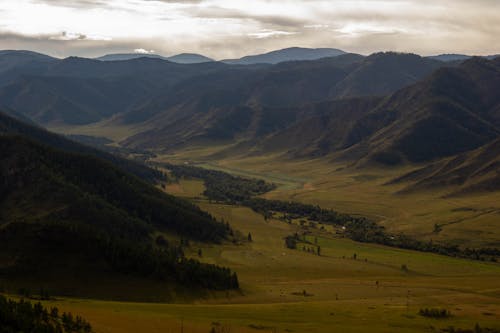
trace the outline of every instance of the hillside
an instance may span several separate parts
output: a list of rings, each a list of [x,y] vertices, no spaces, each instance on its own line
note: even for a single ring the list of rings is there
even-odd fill
[[[43,66],[33,69],[29,66],[22,67],[6,74],[0,74],[0,82],[5,81],[5,85],[0,88],[0,105],[13,109],[44,125],[52,123],[77,125],[92,123],[136,107],[148,101],[154,96],[161,94],[167,88],[177,82],[191,76],[220,68],[224,64],[214,63],[184,65],[158,59],[148,58],[141,58],[124,61],[102,61],[73,57],[60,60],[55,60]]]
[[[83,125],[112,118],[112,124],[142,124],[145,128],[165,126],[196,113],[205,112],[215,109],[247,106],[254,107],[296,107],[304,104],[354,96],[386,95],[419,80],[444,63],[411,55],[387,53],[365,57],[354,54],[345,54],[314,60],[281,62],[275,65],[229,65],[218,62],[209,62],[182,64],[155,58],[143,57],[120,61],[103,61],[74,57],[44,61],[34,68],[22,62],[15,70],[4,75],[0,72],[0,80],[6,83],[0,87],[1,105],[12,109],[43,125]],[[186,54],[179,57],[192,57]]]
[[[0,50],[0,87],[8,83],[21,75],[26,75],[45,72],[44,71],[52,64],[59,60],[43,54],[30,51],[18,50]]]
[[[291,125],[296,121],[305,119],[309,109],[304,105],[343,98],[378,95],[385,95],[417,81],[430,73],[443,63],[412,55],[388,53],[366,58],[355,54],[348,54],[312,61],[287,62],[255,69],[233,67],[201,76],[194,77],[174,86],[171,91],[155,98],[138,108],[117,116],[113,120],[113,124],[122,125],[140,124],[146,127],[145,131],[127,139],[122,143],[130,147],[153,148],[168,149],[200,138],[217,139],[231,139],[242,138],[246,140],[272,134]],[[218,137],[210,134],[221,133]],[[230,122],[231,126],[224,126]]]
[[[338,84],[334,87],[334,96],[337,98],[352,96],[373,95],[384,95],[392,92],[398,89],[412,84],[427,76],[443,65],[434,60],[423,58],[414,54],[401,54],[388,52],[373,54],[365,58],[362,63]]]
[[[500,137],[491,143],[472,151],[461,154],[454,157],[438,161],[408,173],[390,182],[393,184],[404,183],[409,185],[402,191],[406,193],[419,190],[426,190],[438,188],[443,188],[451,191],[451,195],[458,195],[476,192],[487,191],[495,191],[500,189]]]
[[[8,114],[0,112],[0,135],[21,135],[29,138],[37,142],[42,143],[51,147],[73,153],[93,155],[105,160],[122,169],[142,179],[150,182],[154,182],[162,178],[161,174],[141,163],[133,161],[113,155],[67,139],[63,136],[52,133],[44,129],[17,119],[13,118],[12,115],[16,116],[17,113],[10,110]]]
[[[491,61],[479,58],[474,58],[455,68],[441,68],[424,80],[412,86],[403,89],[389,96],[375,108],[356,122],[346,139],[344,157],[361,158],[363,163],[374,162],[386,164],[398,164],[404,161],[423,162],[463,152],[477,148],[496,138],[500,132],[500,98],[495,89],[500,83],[500,69],[498,60]]]
[[[183,295],[207,289],[237,289],[237,278],[227,269],[205,264],[184,257],[181,245],[176,241],[177,237],[218,244],[229,237],[230,228],[188,202],[168,195],[136,177],[128,174],[98,157],[54,149],[18,135],[0,134],[0,244],[0,280],[3,286],[16,290],[21,287],[50,289],[53,293],[131,299],[145,299],[153,297],[167,300],[175,290]],[[130,283],[151,284],[152,288],[139,295],[128,291]],[[114,279],[118,282],[104,290],[99,286]],[[168,235],[167,240],[158,241],[160,233]],[[47,143],[54,139],[48,136]]]
[[[405,163],[422,163],[462,153],[489,143],[500,135],[500,101],[496,89],[500,84],[500,75],[498,59],[473,58],[458,66],[439,68],[420,81],[397,91],[385,97],[370,97],[344,98],[327,102],[314,102],[296,106],[263,106],[267,80],[262,81],[252,92],[252,103],[238,106],[243,99],[242,89],[238,89],[239,95],[234,101],[224,99],[214,94],[201,105],[194,104],[174,105],[152,118],[151,129],[133,136],[123,142],[125,146],[171,150],[196,144],[210,145],[238,143],[213,156],[221,157],[237,154],[250,154],[283,153],[292,158],[301,157],[305,158],[330,155],[331,160],[356,162],[356,166],[381,165],[399,165]],[[389,77],[406,77],[412,67],[418,77],[435,65],[433,60],[429,68],[415,55],[380,54],[360,60],[361,66],[355,59],[338,64],[346,55],[314,62],[323,71],[327,62],[331,67],[331,77],[336,73],[345,73],[347,68],[358,68],[350,73],[360,73],[362,68],[370,68],[373,63],[385,58],[391,66],[401,67],[399,71],[393,71]],[[300,69],[311,68],[312,64],[299,62],[276,65],[272,76],[276,81],[280,76],[279,70],[284,69],[288,75],[293,67],[299,78]],[[285,91],[295,91],[292,96],[309,91],[292,88],[301,81],[292,79]],[[300,76],[306,80],[310,74],[311,80],[306,86],[320,85],[322,81],[313,79],[314,74],[310,71]],[[415,60],[424,67],[403,65],[406,61],[414,64]],[[268,94],[279,100],[285,100],[276,92]],[[360,75],[357,82],[367,81],[366,76]],[[284,80],[278,82],[285,87],[288,83]],[[380,68],[382,74],[384,66],[380,65],[372,68]]]

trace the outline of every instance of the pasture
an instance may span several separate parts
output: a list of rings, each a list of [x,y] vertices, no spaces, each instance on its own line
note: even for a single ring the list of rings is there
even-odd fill
[[[234,332],[437,332],[450,326],[471,329],[478,323],[481,327],[500,328],[500,287],[498,283],[500,265],[452,258],[443,256],[358,243],[322,231],[308,237],[317,237],[322,250],[321,257],[305,251],[286,249],[282,238],[298,230],[298,225],[275,220],[266,221],[248,208],[214,204],[202,199],[197,202],[202,208],[227,221],[244,235],[251,233],[253,241],[238,245],[228,244],[209,246],[193,243],[188,254],[196,257],[198,249],[202,249],[202,261],[226,265],[237,271],[242,287],[242,293],[218,293],[189,304],[132,303],[74,299],[62,299],[50,302],[65,310],[81,314],[93,323],[97,332],[209,332],[212,327],[219,329],[226,328]],[[432,319],[418,315],[419,309],[425,307],[447,308],[453,316],[445,319]],[[404,263],[408,271],[400,269]]]

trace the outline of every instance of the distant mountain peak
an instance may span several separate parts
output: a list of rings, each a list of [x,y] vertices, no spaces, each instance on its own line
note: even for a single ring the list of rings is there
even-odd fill
[[[177,63],[190,64],[207,62],[211,62],[215,60],[203,55],[199,54],[191,53],[182,53],[169,57],[168,60]]]
[[[21,56],[27,56],[40,59],[52,60],[56,60],[56,58],[49,56],[48,55],[32,51],[26,50],[0,50],[0,56],[8,55]]]
[[[290,61],[311,60],[315,60],[328,57],[334,57],[347,53],[341,50],[333,48],[312,48],[292,47],[268,52],[263,54],[251,55],[243,57],[239,59],[231,59],[223,60],[221,61],[230,64],[254,64],[261,63],[276,64],[281,62]]]
[[[108,54],[94,59],[104,61],[123,61],[136,59],[141,58],[145,58],[158,59],[165,60],[177,63],[188,64],[207,62],[215,61],[214,60],[205,56],[199,54],[191,53],[183,53],[179,54],[169,57],[165,57],[161,55],[148,53],[119,53],[117,54]]]
[[[95,58],[96,60],[105,61],[122,61],[135,59],[140,58],[157,58],[165,60],[167,60],[167,58],[160,55],[155,54],[139,53],[118,53],[114,54],[107,54],[103,56]]]

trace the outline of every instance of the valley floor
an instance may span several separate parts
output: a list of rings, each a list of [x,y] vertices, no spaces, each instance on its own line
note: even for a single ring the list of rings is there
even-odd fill
[[[90,321],[98,332],[210,332],[212,327],[217,332],[440,332],[448,328],[472,329],[476,326],[500,329],[500,264],[474,261],[354,242],[334,233],[317,230],[312,233],[321,247],[321,256],[300,249],[292,250],[284,247],[284,238],[298,231],[298,225],[276,220],[267,220],[248,208],[211,203],[203,197],[204,182],[196,180],[181,180],[179,184],[167,185],[167,192],[193,200],[203,209],[228,222],[245,237],[251,232],[253,242],[237,245],[207,246],[203,244],[192,244],[187,254],[196,257],[201,248],[202,261],[227,266],[238,273],[243,293],[224,293],[210,296],[191,304],[130,303],[75,299],[61,299],[49,302],[58,305],[62,310],[80,314]],[[359,214],[375,220],[393,233],[402,232],[418,239],[445,241],[467,247],[498,247],[500,243],[500,193],[470,195],[466,197],[442,198],[446,191],[397,194],[405,185],[385,185],[388,181],[413,168],[387,169],[358,169],[330,163],[324,160],[292,161],[270,156],[219,159],[217,163],[208,157],[216,151],[202,147],[184,150],[180,154],[159,156],[158,160],[187,163],[274,182],[279,188],[266,194],[266,198],[304,202],[354,215]],[[421,308],[445,308],[453,314],[444,320],[422,317],[418,313]],[[435,232],[436,223],[442,229]]]
[[[97,332],[209,332],[211,327],[228,329],[232,332],[436,332],[449,327],[471,329],[476,325],[500,329],[500,288],[498,281],[500,265],[454,258],[354,242],[327,232],[317,232],[317,238],[322,250],[321,256],[308,252],[286,249],[283,238],[297,230],[299,226],[276,220],[265,221],[262,216],[244,207],[213,204],[203,199],[197,199],[198,204],[204,209],[225,220],[244,234],[250,232],[254,241],[238,245],[228,244],[208,247],[198,244],[191,244],[191,256],[196,256],[199,246],[202,250],[202,261],[226,265],[238,272],[243,293],[218,294],[192,304],[164,304],[111,302],[88,300],[64,299],[48,302],[57,305],[63,310],[81,314],[93,324]],[[166,189],[187,196],[200,197],[204,184],[196,181],[182,181]],[[445,308],[452,312],[452,317],[445,319],[430,319],[418,315],[419,308]],[[407,270],[402,270],[402,265],[406,265]]]

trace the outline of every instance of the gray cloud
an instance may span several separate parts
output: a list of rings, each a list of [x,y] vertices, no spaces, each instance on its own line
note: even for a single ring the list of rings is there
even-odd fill
[[[106,7],[108,3],[104,0],[35,0],[35,3],[51,5],[53,6],[66,7],[85,9],[95,8],[96,7]]]
[[[307,19],[292,17],[285,15],[261,15],[251,14],[242,10],[239,10],[231,8],[225,8],[218,6],[212,6],[200,7],[192,6],[194,7],[185,8],[183,12],[192,17],[208,19],[220,19],[243,20],[251,20],[266,25],[270,25],[278,27],[299,27],[303,25],[307,22]]]
[[[57,33],[42,33],[30,35],[11,29],[3,23],[2,17],[8,17],[9,13],[0,9],[0,38],[3,47],[32,49],[58,56],[78,55],[87,56],[97,56],[104,53],[131,52],[135,49],[155,50],[166,55],[183,52],[199,52],[215,58],[231,58],[293,46],[316,47],[337,47],[349,51],[367,54],[375,51],[388,50],[415,52],[422,54],[433,54],[447,52],[478,54],[500,53],[498,38],[500,34],[500,0],[443,0],[438,2],[434,0],[366,0],[361,3],[342,0],[285,0],[281,1],[257,0],[252,4],[255,8],[235,5],[235,0],[139,0],[125,2],[97,0],[35,0],[51,6],[69,8],[80,13],[88,9],[100,8],[109,11],[109,23],[101,22],[102,27],[114,25],[113,11],[117,10],[137,15],[137,21],[130,21],[130,34],[99,36],[105,32],[85,30],[86,25],[73,28],[66,27]],[[143,26],[152,27],[150,37],[147,33],[135,34]],[[269,4],[280,4],[284,10],[265,10]],[[141,3],[158,9],[143,13]],[[93,27],[92,21],[93,17],[89,17],[89,28]]]

